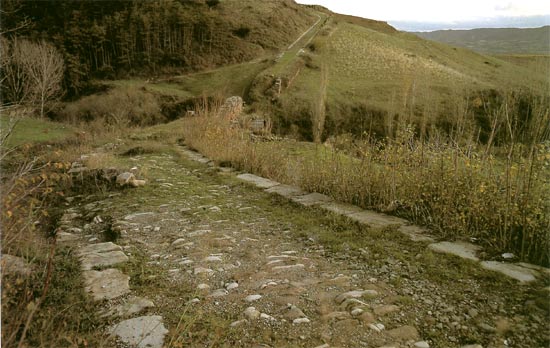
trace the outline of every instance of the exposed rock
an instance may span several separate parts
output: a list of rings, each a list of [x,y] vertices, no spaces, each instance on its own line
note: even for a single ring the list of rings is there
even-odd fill
[[[444,242],[434,243],[429,245],[429,248],[437,252],[450,254],[455,255],[462,258],[471,260],[476,261],[480,261],[476,254],[480,249],[480,247],[469,243],[461,242],[448,242]]]
[[[57,232],[56,235],[56,241],[60,243],[66,243],[78,240],[80,239],[80,237],[72,233],[64,232]]]
[[[245,324],[249,321],[247,319],[243,319],[241,320],[235,321],[230,324],[230,327],[237,327]]]
[[[109,266],[117,264],[128,261],[128,257],[121,251],[107,251],[109,252],[95,253],[88,253],[81,256],[81,266],[83,270],[90,270],[95,267],[102,267]]]
[[[141,212],[143,213],[138,213],[130,214],[124,217],[124,220],[135,220],[141,218],[145,218],[149,216],[156,214],[152,212]]]
[[[310,323],[310,320],[307,318],[298,318],[293,320],[293,324],[297,324]]]
[[[377,332],[380,332],[384,330],[385,328],[386,327],[382,324],[380,323],[376,323],[374,324],[368,324],[368,327],[373,330]]]
[[[345,215],[352,220],[372,227],[379,228],[396,225],[403,225],[408,224],[406,220],[396,217],[378,213],[371,211],[364,210],[364,211],[354,213]]]
[[[226,289],[218,289],[216,290],[215,290],[207,297],[216,298],[227,296],[228,292]]]
[[[331,203],[326,203],[321,205],[320,207],[325,210],[329,211],[338,215],[346,215],[363,211],[361,208],[353,205],[340,203],[336,202],[329,202]]]
[[[144,180],[134,179],[129,182],[130,186],[134,187],[138,187],[145,186],[146,184],[146,180]]]
[[[98,301],[106,299],[114,299],[130,292],[129,285],[129,281],[130,277],[124,274],[120,270],[114,269],[108,269],[101,271],[87,271],[83,272],[84,279],[86,285],[85,290],[91,293],[94,300]]]
[[[239,287],[239,284],[236,282],[232,282],[227,284],[226,283],[225,287],[227,290],[231,290],[235,289]]]
[[[408,236],[412,241],[417,242],[435,242],[434,238],[429,235],[429,230],[423,227],[418,226],[414,225],[403,225],[398,228],[398,231]]]
[[[259,318],[261,314],[255,307],[249,307],[245,309],[244,314],[245,317],[250,320],[255,320]]]
[[[262,298],[262,296],[258,294],[255,294],[247,296],[244,300],[247,302],[253,302],[258,300]]]
[[[359,316],[359,315],[363,314],[364,310],[360,308],[356,308],[351,311],[351,315],[355,317],[355,316]]]
[[[31,264],[29,263],[23,258],[7,254],[3,254],[1,257],[1,263],[2,275],[9,274],[17,274],[27,276],[31,274],[32,270]]]
[[[416,342],[414,345],[415,348],[428,348],[430,347],[428,343],[425,341],[418,341],[420,342]]]
[[[295,196],[290,199],[295,202],[304,206],[310,206],[317,205],[333,201],[330,197],[319,193],[313,192],[315,193],[312,193],[300,196]]]
[[[168,332],[162,322],[163,318],[160,316],[144,316],[123,321],[111,328],[111,334],[115,335],[124,343],[132,347],[141,348],[162,348],[164,343],[164,337]]]
[[[194,274],[196,275],[206,273],[208,275],[213,274],[214,272],[212,269],[200,267],[198,267],[194,269]]]
[[[289,198],[300,195],[304,195],[306,192],[303,191],[298,187],[287,185],[276,185],[266,190],[266,192],[273,193],[277,194],[284,197]]]
[[[251,174],[245,173],[247,174],[241,174],[236,177],[239,179],[245,181],[254,185],[259,188],[267,189],[275,186],[279,185],[279,183],[268,179]]]
[[[101,253],[113,251],[121,251],[122,247],[111,242],[104,242],[106,243],[101,243],[91,244],[83,247],[79,249],[78,254],[83,255],[91,253]]]
[[[335,298],[335,302],[339,304],[343,303],[346,299],[354,298],[369,297],[374,297],[378,296],[378,292],[374,290],[353,290],[355,291],[350,291],[339,295]]]
[[[204,259],[205,262],[221,262],[222,260],[222,258],[218,256],[209,256]]]
[[[483,346],[478,344],[473,344],[471,345],[466,345],[459,347],[462,348],[483,348]]]
[[[515,264],[503,263],[495,261],[484,261],[480,263],[484,269],[495,271],[517,280],[520,282],[525,283],[530,282],[535,280],[538,273],[534,270],[522,267]]]
[[[120,186],[130,185],[132,181],[133,181],[136,179],[134,174],[129,172],[125,172],[120,174],[116,177],[116,184]]]
[[[171,243],[172,248],[173,247],[178,247],[185,243],[186,243],[187,240],[184,238],[179,238],[175,240]]]
[[[261,313],[260,318],[266,320],[272,321],[276,321],[276,319],[272,316],[265,313]]]
[[[306,317],[306,316],[301,309],[293,305],[289,305],[289,309],[287,313],[285,315],[286,318],[292,321],[292,320],[300,318]]]
[[[126,302],[119,305],[107,312],[104,316],[111,316],[128,317],[139,313],[145,310],[145,309],[154,307],[154,303],[147,299],[139,297],[131,297]]]

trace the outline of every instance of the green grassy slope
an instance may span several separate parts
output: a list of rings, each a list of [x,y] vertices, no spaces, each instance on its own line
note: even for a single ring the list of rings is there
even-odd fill
[[[416,32],[415,34],[423,38],[449,44],[455,46],[465,47],[479,52],[500,54],[513,53],[536,54],[550,54],[550,25],[538,28],[527,28],[523,29],[515,28],[489,28],[466,30],[442,30],[430,32]]]
[[[15,124],[7,115],[2,115],[0,118],[0,125],[2,137],[8,132],[13,124],[14,126],[10,135],[7,139],[5,145],[9,147],[30,143],[49,141],[56,141],[61,140],[74,134],[75,130],[73,127],[63,124],[46,120],[27,117],[19,118]]]
[[[269,23],[284,15],[289,8],[306,13],[296,17],[309,19],[308,26],[299,25],[304,31],[284,38],[288,45],[260,58],[246,62],[190,74],[155,80],[128,80],[115,82],[115,84],[138,85],[151,92],[183,99],[204,95],[242,95],[251,105],[251,110],[273,118],[275,132],[292,133],[301,138],[310,139],[313,115],[320,99],[322,77],[327,76],[325,137],[340,133],[362,134],[366,131],[380,135],[394,134],[397,124],[412,123],[418,128],[426,130],[433,126],[446,127],[455,119],[464,115],[478,93],[493,90],[527,90],[543,95],[548,92],[550,60],[543,56],[491,56],[421,38],[411,33],[400,32],[383,22],[335,14],[319,7],[298,7],[280,2],[268,2],[252,6],[250,2],[231,2],[215,10],[230,20],[240,18],[235,12],[245,12],[254,20],[246,24],[257,29],[250,32],[250,40],[254,41],[254,35],[270,34],[273,40],[284,31],[272,30]],[[282,79],[281,95],[275,85],[278,78]],[[237,21],[230,26],[239,26]],[[298,38],[294,45],[288,46]]]
[[[281,97],[282,109],[292,106],[291,113],[303,115],[302,120],[295,123],[304,123],[319,97],[318,91],[323,68],[328,70],[327,112],[329,132],[351,131],[357,133],[372,131],[383,133],[384,115],[388,111],[391,115],[400,114],[400,120],[426,126],[440,123],[453,116],[463,101],[462,96],[492,89],[528,89],[543,93],[548,85],[548,77],[535,69],[533,64],[522,65],[512,60],[479,54],[469,50],[422,39],[412,34],[394,31],[378,30],[339,20],[328,25],[327,32],[317,36],[313,43],[315,48],[303,54],[303,59],[308,62],[293,84]],[[283,123],[287,125],[294,121],[286,119]]]

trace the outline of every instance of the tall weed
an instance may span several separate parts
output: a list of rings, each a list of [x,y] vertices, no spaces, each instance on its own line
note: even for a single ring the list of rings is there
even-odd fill
[[[419,224],[427,225],[445,238],[476,240],[488,247],[491,253],[512,252],[524,260],[544,265],[549,265],[550,201],[550,142],[540,137],[528,144],[511,143],[487,153],[487,147],[472,142],[460,143],[435,131],[426,138],[420,140],[412,126],[399,126],[394,138],[337,139],[333,146],[317,145],[315,151],[296,153],[286,141],[267,144],[254,142],[247,131],[234,126],[214,113],[206,113],[199,117],[185,120],[183,133],[188,144],[216,161],[227,162],[240,169],[250,171],[289,184],[296,184],[307,190],[328,194],[341,201],[405,217]],[[548,112],[544,110],[540,117],[548,118]]]

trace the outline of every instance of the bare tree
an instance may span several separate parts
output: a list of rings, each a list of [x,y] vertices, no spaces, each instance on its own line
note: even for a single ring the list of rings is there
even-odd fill
[[[38,107],[40,111],[40,116],[44,117],[45,108],[48,102],[57,98],[61,95],[62,89],[62,82],[64,70],[64,64],[62,56],[57,51],[55,47],[43,41],[36,44],[23,40],[21,49],[26,53],[23,59],[23,65],[32,86],[32,97],[33,101]]]
[[[62,82],[64,70],[64,64],[62,56],[57,51],[54,46],[43,41],[36,43],[27,40],[14,38],[11,42],[3,37],[1,41],[2,51],[2,74],[0,78],[6,98],[11,104],[22,106],[37,108],[42,118],[50,102],[57,99],[62,94]],[[4,98],[1,103],[7,104]]]

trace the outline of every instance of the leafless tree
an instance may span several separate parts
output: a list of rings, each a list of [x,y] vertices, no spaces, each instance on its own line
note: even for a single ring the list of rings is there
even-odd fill
[[[60,96],[62,91],[62,82],[64,70],[64,62],[62,57],[53,46],[43,41],[35,44],[25,40],[21,44],[21,49],[25,54],[22,62],[25,71],[31,84],[32,98],[34,103],[39,109],[41,118],[44,116],[45,108],[48,102],[54,100]]]
[[[2,71],[0,82],[3,87],[4,97],[1,103],[6,104],[7,100],[13,105],[37,108],[42,118],[50,101],[56,100],[61,95],[64,66],[63,58],[52,45],[43,41],[35,43],[25,39],[18,39],[8,40],[2,37],[1,42],[2,53],[1,57]]]

